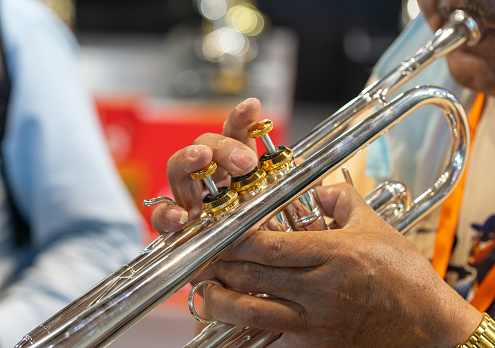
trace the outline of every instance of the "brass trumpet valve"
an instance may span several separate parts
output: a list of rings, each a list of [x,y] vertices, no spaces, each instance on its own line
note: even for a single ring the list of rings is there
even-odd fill
[[[211,161],[208,165],[198,171],[191,173],[191,177],[195,180],[203,180],[204,183],[210,192],[213,197],[217,196],[219,194],[219,190],[214,182],[211,177],[215,172],[217,168],[217,164]]]
[[[260,138],[266,150],[270,154],[274,154],[277,150],[268,134],[273,128],[273,121],[266,119],[255,124],[248,129],[248,135],[252,138]]]
[[[292,150],[284,146],[275,147],[268,134],[273,128],[273,124],[271,120],[266,119],[255,124],[248,129],[248,135],[252,138],[260,138],[265,146],[266,151],[260,158],[259,167],[269,175],[276,175],[281,176],[277,178],[272,177],[268,179],[270,183],[277,180],[282,176],[293,168],[294,163]]]
[[[191,173],[191,177],[195,180],[202,180],[210,192],[210,194],[206,195],[203,200],[203,211],[211,217],[219,217],[239,204],[238,194],[226,187],[217,188],[216,184],[212,181],[211,175],[216,171],[217,167],[216,163],[211,162],[206,166],[198,171]]]
[[[266,173],[262,170],[257,167],[255,167],[251,172],[244,175],[240,175],[230,174],[232,178],[230,187],[233,191],[237,192],[239,196],[244,196],[251,193],[256,192],[266,186],[267,180]]]

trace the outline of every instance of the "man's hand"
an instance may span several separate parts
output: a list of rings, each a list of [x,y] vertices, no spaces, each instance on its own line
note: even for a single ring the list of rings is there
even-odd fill
[[[464,342],[473,332],[481,320],[481,314],[466,302],[435,273],[428,261],[411,243],[378,216],[348,184],[317,188],[320,201],[327,215],[334,217],[342,230],[291,233],[263,231],[256,232],[213,265],[215,277],[226,285],[227,289],[209,285],[205,293],[206,310],[216,319],[225,322],[284,332],[281,338],[269,347],[451,347]],[[268,293],[275,298],[260,298],[247,295],[248,292]]]
[[[259,116],[261,106],[259,100],[252,98],[244,101],[233,108],[224,125],[222,135],[210,133],[203,134],[195,140],[194,144],[178,151],[167,161],[167,171],[168,181],[178,206],[169,206],[163,205],[156,208],[153,212],[151,218],[152,225],[160,234],[177,231],[182,227],[188,216],[192,216],[201,210],[202,200],[207,193],[203,183],[192,179],[190,173],[199,170],[212,161],[217,163],[218,168],[213,177],[218,186],[230,186],[230,178],[228,173],[245,174],[251,171],[258,163],[255,140],[249,137],[247,131]]]

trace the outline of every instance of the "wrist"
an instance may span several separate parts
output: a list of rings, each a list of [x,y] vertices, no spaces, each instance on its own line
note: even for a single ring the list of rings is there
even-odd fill
[[[482,320],[472,335],[468,338],[464,344],[457,345],[456,348],[469,348],[474,347],[487,348],[491,348],[495,346],[495,322],[488,314],[484,313]]]
[[[432,316],[428,322],[431,328],[428,347],[447,347],[452,348],[465,343],[470,337],[479,325],[483,318],[483,314],[481,313],[464,299],[453,289],[444,282],[445,287],[443,291],[439,291],[441,301],[437,302],[438,306],[434,310],[435,315]]]

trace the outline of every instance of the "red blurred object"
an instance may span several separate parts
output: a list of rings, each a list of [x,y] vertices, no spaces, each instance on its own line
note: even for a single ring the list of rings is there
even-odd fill
[[[150,216],[153,209],[142,206],[143,200],[159,196],[172,196],[167,180],[166,165],[168,159],[177,151],[189,145],[200,135],[207,132],[221,133],[223,124],[229,113],[237,102],[227,104],[192,101],[166,101],[154,102],[140,96],[120,96],[116,97],[96,97],[96,104],[102,123],[104,131],[118,169],[148,225],[148,229],[146,239],[150,241],[158,237],[150,224]],[[260,119],[269,118],[274,122],[274,129],[270,134],[275,145],[287,143],[287,116],[273,111],[266,110],[260,115]],[[258,147],[260,154],[265,151],[260,143]]]

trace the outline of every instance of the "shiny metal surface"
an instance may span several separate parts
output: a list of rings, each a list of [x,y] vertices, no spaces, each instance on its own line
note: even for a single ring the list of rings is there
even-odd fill
[[[183,347],[185,348],[252,348],[263,347],[279,338],[281,334],[277,332],[268,331],[242,326],[236,326],[219,322],[214,322],[209,325],[197,336]]]
[[[236,347],[249,348],[264,347],[268,344],[279,338],[282,333],[262,330],[241,326],[237,326],[215,321],[209,324],[202,332],[191,340],[184,348],[228,348]],[[408,207],[411,202],[411,196],[409,190],[403,183],[397,182],[386,182],[379,185],[378,187],[365,197],[366,202],[383,218],[389,222],[395,222],[396,218]],[[339,228],[339,226],[332,221],[331,228]]]
[[[393,72],[367,89],[293,147],[294,155],[307,159],[265,191],[235,209],[224,218],[216,221],[199,217],[185,233],[178,233],[171,236],[171,240],[160,237],[147,248],[134,261],[120,269],[24,337],[16,347],[91,347],[106,346],[130,326],[159,304],[167,299],[205,269],[213,261],[229,248],[238,243],[334,170],[342,165],[345,161],[377,138],[398,122],[423,105],[434,105],[442,110],[452,129],[451,153],[442,174],[435,184],[417,198],[397,216],[392,213],[395,228],[404,233],[426,214],[441,203],[455,186],[465,166],[469,143],[465,111],[454,96],[445,90],[433,87],[416,88],[387,103],[385,97],[389,91],[413,74],[424,64],[471,39],[470,30],[477,27],[457,13],[451,24],[437,33],[434,39],[414,57],[404,62]],[[383,108],[352,128],[347,127],[350,119],[376,103],[383,104]],[[385,192],[395,192],[393,188],[385,188]]]
[[[394,225],[399,231],[404,232],[441,202],[454,187],[461,174],[465,164],[469,144],[466,115],[462,107],[452,94],[445,90],[433,87],[423,87],[409,91],[355,127],[349,130],[303,162],[267,190],[237,208],[227,217],[206,227],[204,230],[169,252],[167,256],[145,266],[138,276],[132,278],[119,289],[80,313],[75,317],[69,318],[54,332],[32,345],[34,347],[91,347],[104,346],[109,343],[127,328],[153,308],[168,298],[200,273],[217,257],[234,244],[238,243],[309,188],[315,185],[334,169],[340,167],[347,159],[381,135],[388,129],[418,108],[425,105],[435,105],[443,111],[453,130],[452,152],[442,175],[439,180],[413,203]]]
[[[240,202],[243,203],[249,201],[261,192],[265,191],[269,186],[267,175],[264,171],[256,167],[252,174],[248,174],[245,176],[237,177],[233,177],[231,181],[231,188],[238,193]],[[259,228],[265,230],[293,232],[292,228],[283,210],[281,211]]]
[[[456,10],[450,17],[450,21],[435,33],[431,40],[412,57],[406,59],[388,74],[365,89],[357,96],[332,115],[318,125],[293,146],[294,156],[298,158],[306,158],[311,154],[322,148],[325,144],[341,135],[348,127],[351,121],[358,115],[378,104],[385,105],[387,96],[413,77],[421,70],[437,59],[441,58],[464,44],[472,46],[479,42],[481,35],[480,27],[469,14],[461,10]]]
[[[274,126],[271,120],[267,119],[256,123],[249,128],[248,135],[253,138],[260,138],[266,150],[259,160],[259,167],[268,174],[268,182],[272,184],[283,178],[288,173],[294,169],[296,165],[292,150],[284,146],[280,146],[276,147],[268,134]],[[287,218],[293,231],[324,230],[328,228],[324,218],[324,214],[318,204],[315,193],[311,188],[296,198],[287,206],[283,212]]]

